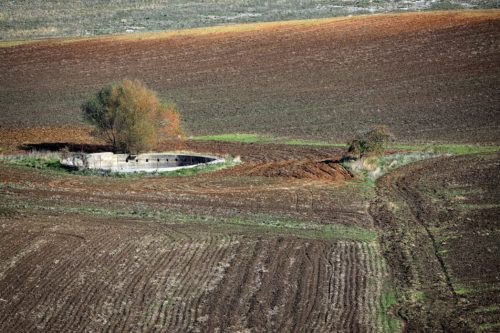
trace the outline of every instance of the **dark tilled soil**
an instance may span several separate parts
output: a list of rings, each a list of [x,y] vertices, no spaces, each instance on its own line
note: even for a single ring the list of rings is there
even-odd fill
[[[417,332],[422,328],[433,331],[473,331],[477,330],[494,331],[498,328],[500,295],[500,261],[498,255],[500,248],[498,231],[500,219],[500,190],[500,154],[486,155],[475,155],[436,159],[422,162],[403,168],[380,180],[378,184],[378,192],[381,199],[373,204],[371,210],[377,224],[384,230],[382,242],[397,280],[406,297],[399,314],[408,321],[408,330]]]
[[[246,175],[260,164],[285,163],[316,157],[320,160],[337,156],[338,150],[323,148],[307,150],[302,147],[213,143],[212,147],[206,144],[189,143],[190,150],[239,153],[246,162],[236,168],[188,177],[147,177],[125,178],[86,176],[0,164],[0,226],[0,332],[52,331],[219,332],[253,331],[258,332],[377,332],[387,326],[387,318],[380,313],[380,300],[386,287],[387,270],[377,243],[304,236],[291,231],[219,222],[230,218],[251,219],[268,214],[270,222],[278,217],[312,223],[355,225],[374,230],[362,193],[353,195],[349,182],[318,179]]]
[[[499,143],[500,29],[499,11],[490,11],[395,14],[335,20],[317,23],[273,25],[248,31],[206,34],[197,33],[138,40],[107,38],[67,42],[43,42],[0,49],[0,123],[6,127],[22,126],[80,124],[82,120],[79,110],[80,104],[104,85],[125,78],[137,78],[143,80],[163,97],[172,99],[179,105],[185,126],[191,134],[208,134],[234,132],[254,132],[289,137],[321,139],[339,143],[352,138],[354,132],[365,130],[373,124],[385,124],[391,127],[399,140],[407,140],[479,143]]]

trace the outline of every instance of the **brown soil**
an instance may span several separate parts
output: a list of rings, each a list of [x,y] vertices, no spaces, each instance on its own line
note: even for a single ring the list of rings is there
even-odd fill
[[[408,329],[415,332],[420,330],[453,332],[466,331],[494,331],[498,329],[500,296],[499,256],[499,223],[500,209],[498,205],[500,197],[499,154],[462,156],[425,161],[400,169],[380,180],[378,184],[379,201],[372,205],[372,212],[378,225],[384,230],[382,242],[400,287],[407,299],[398,313],[408,321]]]
[[[84,177],[78,180],[52,181],[48,185],[51,191],[68,192],[77,197],[86,192],[105,200],[115,197],[137,204],[141,202],[163,203],[168,201],[168,206],[180,207],[199,212],[208,209],[236,209],[243,212],[276,213],[297,216],[304,216],[304,209],[308,210],[307,217],[322,223],[331,223],[335,221],[342,223],[353,223],[370,226],[372,222],[357,211],[366,209],[359,196],[341,200],[342,195],[350,189],[341,185],[343,180],[352,177],[342,166],[334,162],[340,158],[342,151],[336,148],[318,147],[310,147],[270,144],[260,145],[237,143],[185,141],[176,143],[178,148],[203,153],[240,156],[243,163],[235,167],[193,177],[148,177],[132,182],[125,182],[118,178],[100,179],[101,187],[108,187],[107,194],[103,195],[88,178]],[[36,184],[45,193],[47,179],[34,173],[29,176],[11,169],[0,180],[5,182],[20,181],[27,177],[26,181]],[[332,182],[339,184],[338,188],[332,187]],[[343,202],[342,206],[338,205],[339,200]],[[153,196],[152,189],[157,191]],[[135,194],[129,196],[123,193]],[[166,147],[173,146],[167,143]],[[331,197],[336,190],[337,194]]]
[[[190,331],[194,332],[221,331],[341,332],[346,331],[374,332],[386,326],[386,320],[378,311],[387,271],[376,243],[311,236],[306,231],[235,223],[235,219],[265,219],[272,222],[278,218],[309,223],[355,225],[369,229],[373,227],[362,192],[353,192],[349,182],[333,182],[328,178],[269,177],[250,174],[262,169],[273,175],[273,165],[289,165],[292,175],[297,165],[301,168],[323,164],[340,173],[327,159],[335,160],[340,152],[336,149],[267,145],[186,142],[184,149],[239,154],[246,162],[236,168],[190,177],[149,177],[127,178],[84,176],[0,164],[0,332],[38,331]]]
[[[343,150],[334,148],[328,148],[300,146],[293,146],[282,144],[250,144],[219,142],[213,141],[208,142],[198,141],[169,141],[161,144],[157,149],[162,150],[182,150],[202,152],[223,155],[243,156],[244,166],[231,171],[234,174],[251,176],[282,177],[302,179],[313,179],[332,182],[350,179],[354,177],[338,162]],[[40,128],[0,129],[0,146],[4,148],[5,152],[18,153],[25,151],[58,151],[64,149],[76,152],[80,151],[89,152],[110,151],[110,147],[90,136],[88,127],[71,127],[55,128],[46,127]]]
[[[334,181],[352,179],[353,175],[340,164],[338,160],[321,160],[317,161],[305,160],[301,160],[297,161],[275,162],[261,164],[253,167],[244,174],[254,176],[279,177],[285,177],[301,179],[314,179],[326,181]]]
[[[211,134],[225,132],[255,132],[291,137],[322,139],[340,143],[352,137],[352,133],[378,123],[390,125],[399,140],[412,140],[481,143],[500,143],[498,108],[500,101],[497,88],[500,84],[500,28],[499,11],[488,11],[393,14],[301,24],[271,25],[256,30],[221,33],[172,35],[150,39],[132,40],[105,37],[96,39],[67,42],[48,41],[0,49],[0,98],[2,105],[0,120],[2,127],[81,124],[79,105],[105,84],[125,78],[137,78],[143,80],[163,97],[174,99],[181,109],[185,125],[192,134]]]
[[[46,332],[61,331],[84,332],[92,331],[191,332],[219,331],[223,332],[248,331],[314,332],[355,331],[372,332],[380,324],[371,316],[378,300],[373,288],[379,288],[385,272],[374,246],[343,241],[333,242],[282,237],[253,236],[220,232],[216,234],[199,225],[194,231],[174,224],[109,218],[89,218],[82,215],[55,216],[37,213],[36,220],[28,217],[2,218],[0,276],[1,299],[0,304],[0,329],[4,332],[17,332],[35,330]]]

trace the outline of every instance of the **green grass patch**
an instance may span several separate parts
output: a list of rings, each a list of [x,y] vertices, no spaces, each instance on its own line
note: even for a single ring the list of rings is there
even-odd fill
[[[397,149],[417,151],[423,151],[443,154],[444,153],[459,155],[471,154],[482,153],[489,153],[500,152],[500,146],[484,146],[478,145],[456,144],[399,144],[395,143],[388,146],[388,149]]]
[[[386,319],[382,321],[383,323],[382,332],[400,332],[401,328],[400,327],[400,322],[392,316],[389,313],[392,307],[397,304],[397,300],[396,295],[394,291],[390,290],[383,293],[380,298],[380,303],[379,310],[380,312],[379,316]]]
[[[375,188],[376,183],[375,179],[369,177],[367,171],[360,171],[362,172],[356,173],[357,179],[348,182],[347,186],[351,187],[355,192],[360,193],[369,199],[375,196]]]
[[[208,215],[197,215],[178,213],[161,209],[152,209],[148,207],[136,207],[129,211],[115,211],[98,208],[88,208],[83,210],[84,212],[110,216],[136,217],[140,218],[153,219],[161,221],[169,221],[185,223],[203,223],[221,226],[238,226],[252,228],[267,233],[284,233],[311,238],[330,239],[340,239],[364,242],[372,242],[376,240],[377,235],[376,231],[356,226],[349,226],[338,224],[316,224],[278,216],[262,214],[255,214],[247,216],[223,217],[216,217]]]
[[[342,163],[344,167],[357,176],[362,180],[362,185],[368,190],[375,187],[375,181],[385,174],[402,166],[421,160],[431,158],[436,156],[436,153],[420,151],[421,152],[412,152],[389,154],[391,155],[373,156],[367,157],[356,160],[349,160]]]
[[[224,134],[199,136],[192,137],[193,140],[206,141],[219,141],[232,142],[255,143],[277,143],[291,145],[313,146],[332,147],[347,148],[347,144],[343,143],[335,143],[323,141],[274,137],[270,135],[243,133],[228,133]],[[458,155],[482,153],[489,153],[500,152],[500,146],[488,146],[464,144],[416,144],[392,143],[385,149],[389,151],[396,150],[407,150],[417,152],[440,154],[453,154]]]
[[[31,153],[33,154],[15,155],[1,155],[0,160],[12,165],[23,166],[38,169],[48,169],[56,171],[65,171],[67,170],[64,166],[60,164],[60,155],[53,153]]]
[[[420,291],[419,291],[413,290],[415,291],[411,291],[410,296],[412,301],[415,302],[421,302],[425,300],[426,299],[425,294],[424,292]]]
[[[270,135],[255,134],[245,133],[228,133],[226,134],[211,135],[201,136],[196,136],[192,138],[192,140],[207,141],[241,142],[244,143],[271,143],[291,145],[312,146],[335,147],[346,147],[346,144],[330,143],[324,141],[320,141],[299,139],[282,138],[278,137],[274,137]]]
[[[230,230],[248,232],[257,232],[261,234],[282,235],[289,235],[307,238],[335,240],[348,240],[371,243],[377,239],[377,231],[352,225],[332,224],[322,224],[303,221],[292,218],[267,214],[252,214],[229,217],[183,213],[145,205],[139,205],[132,207],[122,207],[80,206],[69,206],[62,204],[54,205],[51,200],[35,203],[25,203],[21,206],[16,200],[5,201],[6,210],[12,208],[42,211],[47,211],[51,214],[57,213],[68,214],[84,214],[107,217],[138,219],[170,224],[182,224],[194,226],[198,224],[203,224],[212,228],[220,228],[226,231]]]
[[[297,139],[289,139],[291,140],[278,141],[281,143],[289,145],[313,146],[334,147],[345,148],[346,144],[333,143],[329,143],[322,141],[305,140]]]
[[[500,208],[500,204],[460,204],[459,207],[464,210],[469,210],[488,209],[496,209]]]
[[[465,286],[459,286],[455,285],[454,288],[455,293],[458,295],[464,295],[472,293],[476,290],[472,289],[474,288],[470,288]]]
[[[240,133],[232,133],[230,134],[209,135],[203,136],[197,136],[192,138],[193,140],[206,141],[217,141],[232,142],[255,143],[271,143],[276,141],[276,139],[270,136],[262,135],[258,134]]]
[[[479,326],[479,330],[480,332],[487,331],[492,331],[500,328],[500,322],[495,322],[497,323],[486,323],[482,324]]]
[[[473,312],[476,313],[487,313],[496,312],[500,310],[500,306],[496,305],[493,305],[489,306],[485,306],[476,308]]]
[[[461,295],[462,296],[477,293],[484,293],[495,292],[500,291],[500,287],[499,285],[487,286],[467,286],[457,283],[453,284],[454,290],[457,295]]]

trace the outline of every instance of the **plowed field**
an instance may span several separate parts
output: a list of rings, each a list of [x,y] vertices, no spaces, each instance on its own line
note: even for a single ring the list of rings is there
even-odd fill
[[[53,168],[38,169],[8,163],[4,155],[0,161],[0,332],[397,332],[403,327],[410,331],[493,331],[499,328],[498,222],[499,154],[436,158],[404,167],[378,181],[375,194],[373,183],[360,181],[337,162],[343,152],[336,148],[263,143],[253,144],[218,142],[177,141],[164,143],[158,150],[180,150],[241,157],[242,164],[213,172],[180,177],[154,175],[121,177],[73,173]],[[68,148],[74,151],[101,151],[109,148],[89,137],[89,128],[82,126],[78,105],[104,84],[127,77],[141,79],[164,96],[178,102],[189,133],[253,132],[283,137],[320,139],[333,142],[352,138],[353,133],[377,123],[389,124],[400,141],[500,143],[500,62],[500,11],[418,13],[243,26],[216,29],[75,40],[53,40],[0,48],[0,149],[6,153]]]
[[[339,19],[256,25],[250,27],[238,26],[231,29],[136,35],[132,37],[109,37],[62,42],[57,40],[0,48],[0,123],[4,126],[81,124],[79,104],[105,84],[128,77],[141,79],[162,96],[174,100],[180,107],[185,125],[191,134],[211,134],[227,132],[253,132],[300,138],[310,138],[341,142],[351,138],[353,132],[363,130],[376,123],[388,124],[400,140],[484,143],[500,142],[499,104],[500,66],[500,11],[417,13],[398,15],[393,14]]]
[[[378,189],[380,200],[372,205],[372,212],[376,221],[385,231],[382,243],[397,278],[400,290],[405,290],[406,301],[398,312],[407,320],[411,331],[425,330],[435,332],[468,332],[472,331],[497,332],[499,327],[500,313],[499,307],[500,301],[500,262],[499,257],[500,203],[500,154],[491,154],[435,159],[417,163],[401,169],[381,180]]]
[[[347,241],[334,242],[280,237],[254,237],[226,234],[213,235],[200,228],[195,232],[176,227],[146,222],[96,218],[90,221],[80,215],[63,218],[37,216],[37,221],[20,218],[8,221],[1,234],[2,246],[0,325],[1,332],[17,332],[34,330],[51,331],[169,331],[220,331],[233,332],[249,329],[253,331],[312,332],[354,331],[377,332],[385,324],[379,314],[379,300],[386,272],[376,245]]]
[[[190,177],[138,177],[126,178],[86,176],[0,164],[0,328],[1,332],[44,331],[86,331],[197,332],[218,331],[343,332],[347,331],[370,332],[386,331],[396,323],[388,316],[383,297],[390,291],[387,287],[388,272],[376,239],[364,193],[353,183],[334,179],[274,173],[266,175],[256,174],[255,170],[288,169],[291,165],[295,173],[305,163],[311,173],[323,171],[308,166],[337,158],[339,153],[337,149],[219,143],[189,143],[189,150],[240,153],[247,162],[234,168]]]

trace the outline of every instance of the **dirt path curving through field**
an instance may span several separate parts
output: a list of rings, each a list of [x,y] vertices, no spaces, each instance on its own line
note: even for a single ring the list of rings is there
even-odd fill
[[[370,210],[376,224],[382,229],[381,240],[384,254],[391,267],[403,301],[398,311],[399,315],[406,320],[408,331],[417,331],[423,328],[434,331],[470,331],[494,326],[500,317],[500,311],[494,309],[499,300],[500,280],[498,276],[499,259],[494,253],[499,247],[497,236],[500,212],[498,205],[500,180],[499,176],[500,154],[444,157],[423,161],[404,167],[380,179],[377,184],[378,199],[372,203]]]

